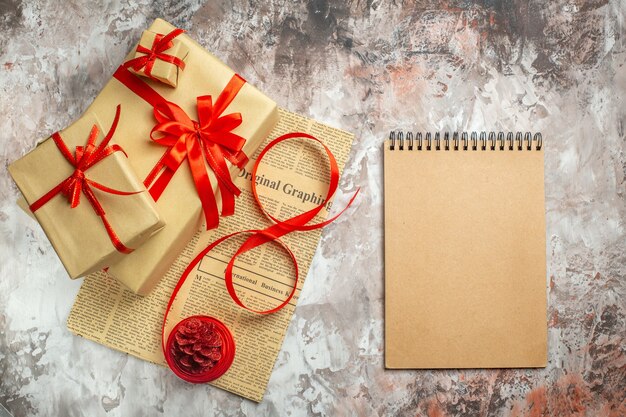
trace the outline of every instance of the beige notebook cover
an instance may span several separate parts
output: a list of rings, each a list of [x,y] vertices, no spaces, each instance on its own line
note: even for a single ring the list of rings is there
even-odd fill
[[[543,153],[540,137],[524,140],[457,140],[432,140],[428,151],[426,141],[390,139],[384,143],[385,255],[385,364],[387,368],[496,368],[545,367],[547,359],[546,277]]]

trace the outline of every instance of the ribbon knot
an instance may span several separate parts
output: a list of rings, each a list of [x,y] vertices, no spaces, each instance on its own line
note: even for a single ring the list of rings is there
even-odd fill
[[[226,161],[229,161],[241,169],[247,163],[248,157],[241,151],[246,140],[232,131],[242,123],[241,113],[222,114],[235,97],[246,81],[235,73],[214,104],[211,95],[197,97],[197,112],[198,120],[191,119],[184,110],[174,103],[163,100],[154,105],[154,115],[157,122],[149,137],[156,143],[169,148],[144,181],[155,201],[159,198],[176,171],[185,159],[187,159],[198,194],[200,198],[205,216],[207,230],[218,226],[220,214],[218,210],[213,189],[207,171],[207,164],[215,174],[222,199],[222,215],[226,216],[234,213],[235,199],[241,192],[233,182]]]
[[[63,186],[60,192],[67,198],[71,208],[74,208],[78,206],[80,202],[80,197],[85,181],[85,175],[84,171],[79,168],[77,168],[70,177],[69,177],[63,182]]]
[[[136,194],[142,191],[127,192],[110,188],[86,177],[85,171],[110,155],[119,151],[127,155],[118,144],[108,145],[115,131],[120,115],[120,108],[118,104],[112,125],[100,144],[95,146],[99,131],[96,125],[92,127],[85,147],[77,146],[73,155],[58,132],[53,134],[52,138],[63,156],[75,169],[71,175],[28,207],[34,213],[59,193],[67,198],[71,208],[77,207],[80,203],[81,194],[84,194],[96,213],[100,217],[111,240],[117,250],[123,253],[131,253],[132,249],[125,246],[118,237],[106,217],[104,209],[98,200],[93,188],[108,193],[118,195],[127,195]]]
[[[156,34],[151,48],[149,49],[142,45],[138,45],[136,51],[144,55],[131,59],[124,64],[124,67],[129,68],[129,67],[138,72],[143,70],[143,72],[148,78],[159,81],[156,77],[152,76],[152,70],[157,59],[173,64],[182,69],[186,68],[183,60],[175,56],[165,53],[169,49],[175,44],[171,41],[185,31],[181,29],[175,29],[166,35]]]
[[[203,138],[203,133],[202,129],[200,125],[197,121],[193,120],[193,127],[195,130],[195,132],[199,140],[202,140]]]
[[[72,175],[72,177],[78,180],[84,180],[85,176],[84,171],[80,170],[82,169],[77,168]]]

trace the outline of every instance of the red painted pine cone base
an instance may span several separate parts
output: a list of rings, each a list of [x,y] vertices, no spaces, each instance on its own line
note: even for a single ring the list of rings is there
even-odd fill
[[[232,335],[227,327],[220,321],[214,318],[205,316],[192,316],[178,323],[169,335],[166,350],[166,361],[175,374],[185,381],[197,383],[208,382],[218,378],[226,372],[232,363],[234,356],[235,347]]]

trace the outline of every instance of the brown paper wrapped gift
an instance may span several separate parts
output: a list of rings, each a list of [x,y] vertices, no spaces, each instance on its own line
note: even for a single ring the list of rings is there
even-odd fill
[[[189,52],[189,48],[175,36],[171,39],[150,30],[143,31],[143,33],[133,57],[124,64],[128,66],[130,71],[136,74],[160,81],[173,87],[177,86],[179,77],[186,66],[184,62]]]
[[[140,248],[109,269],[109,273],[137,294],[147,294],[163,276],[171,264],[201,225],[202,219],[202,207],[187,160],[183,160],[157,201],[157,206],[167,225],[161,232]],[[130,163],[141,178],[146,179],[154,167],[169,149],[150,140],[150,134],[156,123],[153,106],[113,76],[88,110],[98,115],[108,110],[113,103],[121,102],[124,107],[133,109],[133,120],[121,120],[118,126],[120,142],[128,154]],[[214,103],[236,73],[186,35],[182,34],[176,38],[189,48],[184,75],[180,77],[176,89],[143,77],[130,76],[142,81],[166,100],[176,104],[192,119],[197,120],[197,97],[210,95]],[[250,157],[267,136],[278,120],[277,104],[246,82],[222,114],[241,113],[242,123],[231,132],[245,138],[242,151]],[[175,28],[165,21],[157,19],[148,30],[161,34],[168,34]],[[219,208],[221,199],[213,170],[207,169]],[[234,178],[239,169],[229,162],[227,175]]]
[[[122,246],[131,249],[138,247],[164,226],[155,204],[142,183],[136,176],[123,152],[115,151],[81,173],[89,181],[94,181],[108,188],[123,192],[141,192],[128,195],[119,195],[103,191],[93,184],[89,186],[106,215],[100,218],[87,196],[86,185],[80,193],[78,205],[72,209],[67,195],[61,190],[35,210],[34,214],[71,277],[76,278],[113,264],[127,255],[114,246],[113,239],[107,232],[104,221],[108,222]],[[29,205],[38,204],[44,196],[78,171],[63,155],[52,137],[40,143],[35,149],[9,166],[9,171]],[[83,151],[94,126],[99,130],[95,142],[96,147],[102,142],[108,129],[103,131],[103,126],[111,126],[116,114],[116,106],[112,105],[98,115],[88,112],[58,135],[73,158],[77,159],[76,148],[80,146]],[[116,146],[114,142],[118,135],[116,131],[108,146]],[[120,120],[131,118],[121,110]]]

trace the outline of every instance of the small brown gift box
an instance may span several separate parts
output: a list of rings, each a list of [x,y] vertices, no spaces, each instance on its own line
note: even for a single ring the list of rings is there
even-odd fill
[[[149,30],[145,30],[142,34],[140,41],[135,52],[134,57],[125,63],[131,72],[176,87],[178,83],[178,79],[185,66],[184,62],[189,52],[189,48],[175,36],[172,40],[164,39],[165,36]]]
[[[72,209],[66,190],[61,190],[35,209],[34,204],[46,200],[42,198],[70,178],[75,178],[80,152],[87,153],[88,139],[94,125],[98,130],[95,146],[100,145],[107,133],[95,114],[88,112],[58,135],[77,164],[70,163],[52,137],[45,140],[29,153],[9,166],[9,171],[57,253],[71,278],[76,278],[114,264],[126,255],[116,248],[105,226],[105,220],[125,248],[136,248],[164,226],[155,204],[142,183],[136,176],[123,152],[116,151],[104,157],[81,173],[86,179],[80,192],[78,205]],[[104,211],[102,219],[87,196],[89,188]],[[100,189],[95,183],[119,192],[141,192],[128,195],[119,195]],[[112,107],[105,122],[104,126],[111,126],[115,118],[115,107]],[[115,150],[114,135],[108,146]]]

